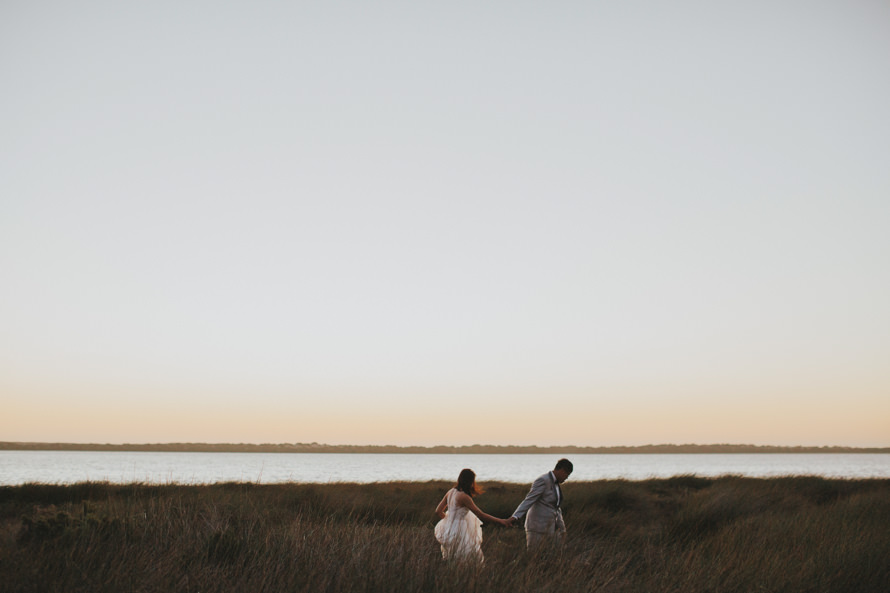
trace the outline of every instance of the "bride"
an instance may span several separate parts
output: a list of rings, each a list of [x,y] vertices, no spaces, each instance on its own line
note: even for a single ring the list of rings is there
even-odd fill
[[[434,534],[440,545],[444,560],[472,560],[480,563],[484,560],[481,549],[482,537],[482,522],[498,523],[504,526],[510,526],[510,522],[487,514],[480,510],[473,501],[473,497],[481,493],[477,488],[475,482],[476,474],[470,469],[463,469],[460,473],[455,487],[448,491],[436,509],[436,513],[441,520],[436,524]]]

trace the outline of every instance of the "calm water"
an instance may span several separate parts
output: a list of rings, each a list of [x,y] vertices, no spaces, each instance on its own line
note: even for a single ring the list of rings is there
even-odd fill
[[[357,482],[454,480],[463,467],[475,469],[479,482],[496,481],[528,483],[555,464],[556,455],[467,455],[230,453],[23,451],[0,451],[0,485],[13,485],[31,482],[66,483],[89,481],[168,483],[205,483],[240,481],[267,483],[286,482]],[[575,468],[571,479],[584,481],[617,478],[634,480],[688,474],[715,476],[730,474],[758,477],[801,475],[852,478],[890,477],[890,454],[671,454],[649,455],[625,454],[621,455],[571,455]]]

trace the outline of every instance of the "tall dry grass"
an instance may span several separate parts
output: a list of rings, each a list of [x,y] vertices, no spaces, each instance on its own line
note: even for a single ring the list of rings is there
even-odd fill
[[[391,591],[529,592],[564,591],[715,592],[831,592],[884,593],[890,590],[890,480],[832,480],[804,477],[763,479],[679,477],[661,480],[566,483],[564,507],[569,534],[564,548],[526,553],[523,530],[485,526],[484,567],[444,564],[432,534],[434,508],[449,485],[443,482],[315,485],[230,483],[204,486],[88,483],[67,486],[34,484],[0,488],[0,592],[118,592]],[[526,493],[527,485],[494,483],[476,501],[489,513],[507,517]]]

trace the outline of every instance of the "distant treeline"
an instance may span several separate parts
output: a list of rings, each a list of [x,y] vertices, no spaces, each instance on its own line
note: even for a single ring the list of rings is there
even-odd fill
[[[83,451],[141,451],[164,452],[251,452],[274,453],[379,453],[424,454],[550,454],[559,455],[582,454],[606,454],[741,453],[890,453],[890,447],[878,448],[864,448],[833,446],[812,447],[733,444],[718,444],[708,445],[686,444],[678,445],[668,444],[633,446],[593,447],[571,446],[502,446],[496,445],[438,446],[426,447],[418,446],[370,445],[333,445],[314,443],[257,444],[243,443],[175,443],[119,444],[42,443],[32,442],[0,442],[0,450],[60,450]]]

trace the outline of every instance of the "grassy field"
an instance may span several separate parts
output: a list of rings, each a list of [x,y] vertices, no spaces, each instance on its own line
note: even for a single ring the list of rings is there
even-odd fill
[[[548,591],[655,592],[825,592],[886,593],[890,588],[890,480],[832,480],[808,477],[766,479],[681,477],[644,481],[567,482],[564,487],[568,540],[562,549],[533,554],[525,552],[523,530],[485,526],[485,566],[478,568],[443,563],[432,533],[435,506],[450,485],[442,482],[314,485],[233,483],[202,486],[88,483],[72,485],[26,485],[0,488],[0,589],[4,592],[186,592],[367,591],[544,592]],[[477,502],[486,512],[506,518],[523,498],[529,485],[489,483]]]

